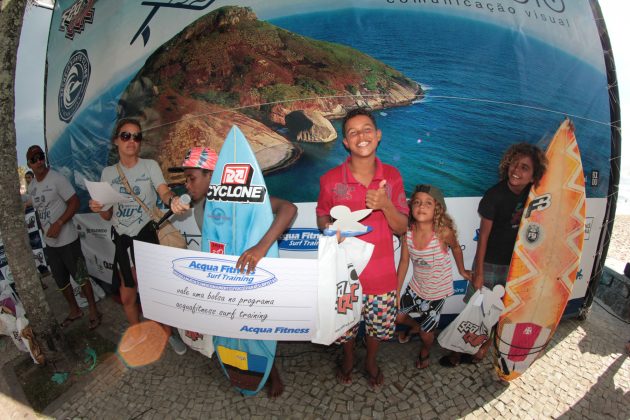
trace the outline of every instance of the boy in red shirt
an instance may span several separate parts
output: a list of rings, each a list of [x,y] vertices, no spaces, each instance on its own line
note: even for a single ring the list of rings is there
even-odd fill
[[[352,211],[368,208],[375,210],[361,222],[373,228],[371,232],[361,236],[362,240],[375,245],[370,261],[360,276],[360,280],[363,291],[363,303],[362,318],[365,322],[367,352],[365,366],[371,388],[380,388],[385,380],[377,362],[377,352],[380,341],[392,339],[395,329],[397,279],[392,234],[401,235],[406,232],[408,208],[401,176],[396,168],[382,163],[375,155],[382,133],[377,127],[374,117],[366,110],[359,108],[349,112],[343,121],[343,144],[351,154],[345,162],[329,171],[320,178],[320,191],[316,210],[318,227],[323,230],[331,223],[330,210],[337,205],[345,205]],[[337,380],[343,384],[350,384],[354,361],[354,345],[358,329],[358,324],[337,340],[343,345],[343,360],[337,371]]]

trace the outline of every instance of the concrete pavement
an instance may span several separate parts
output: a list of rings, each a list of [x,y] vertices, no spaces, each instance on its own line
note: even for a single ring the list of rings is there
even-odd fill
[[[338,346],[327,347],[299,342],[279,342],[277,361],[285,386],[284,395],[271,401],[264,391],[253,397],[243,397],[230,386],[216,361],[191,350],[179,357],[168,347],[158,362],[141,368],[129,369],[114,355],[38,414],[55,418],[119,419],[230,418],[445,418],[519,418],[593,418],[630,419],[630,359],[624,353],[624,344],[630,337],[630,325],[610,315],[596,303],[587,321],[563,320],[546,352],[522,377],[506,385],[497,380],[489,357],[480,365],[463,365],[452,369],[441,367],[437,360],[445,352],[436,344],[432,352],[430,367],[422,372],[413,367],[420,343],[417,338],[406,344],[384,343],[378,357],[387,383],[378,393],[370,390],[361,369],[366,350],[358,347],[358,363],[353,373],[353,384],[346,386],[337,383],[334,376],[336,363],[341,354]],[[20,395],[11,379],[3,377],[0,381],[0,417],[5,418],[36,418],[31,408],[20,403]],[[121,306],[108,297],[97,305],[105,317],[98,333],[114,341],[119,339],[126,326]],[[0,366],[21,355],[16,351],[7,336],[0,339]],[[84,322],[70,328],[88,328]]]

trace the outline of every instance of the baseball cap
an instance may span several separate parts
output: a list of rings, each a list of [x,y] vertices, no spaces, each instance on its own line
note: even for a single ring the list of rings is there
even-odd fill
[[[418,184],[415,189],[414,194],[420,192],[425,193],[431,196],[437,203],[441,204],[442,208],[446,211],[446,206],[444,196],[441,190],[434,186],[427,184]]]
[[[187,151],[185,158],[181,165],[177,167],[172,167],[167,170],[172,173],[181,172],[188,168],[195,169],[199,169],[214,170],[218,157],[216,152],[212,149],[205,147],[193,147]]]
[[[32,145],[27,149],[26,156],[27,160],[33,155],[37,153],[44,153],[42,149],[39,145]]]

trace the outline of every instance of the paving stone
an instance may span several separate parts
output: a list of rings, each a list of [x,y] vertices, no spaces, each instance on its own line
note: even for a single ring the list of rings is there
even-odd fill
[[[476,420],[486,418],[561,418],[565,419],[616,418],[627,420],[630,416],[630,360],[622,351],[628,327],[595,306],[586,321],[563,320],[545,354],[520,378],[505,386],[496,379],[490,356],[479,366],[464,365],[451,369],[442,368],[436,361],[443,353],[435,346],[430,368],[420,373],[409,367],[418,347],[386,342],[379,351],[379,362],[386,375],[386,384],[380,392],[372,392],[358,369],[354,371],[352,386],[338,385],[333,374],[338,349],[331,350],[305,343],[280,343],[277,360],[281,361],[285,392],[278,400],[268,400],[265,390],[255,397],[241,397],[230,385],[216,362],[191,351],[180,357],[168,350],[162,358],[152,366],[135,369],[125,368],[116,358],[96,366],[95,370],[53,404],[42,414],[61,419],[84,418],[129,418],[166,420],[172,418],[262,418],[266,419],[359,418],[463,418]],[[103,328],[112,328],[112,334],[121,334],[126,324],[120,307],[106,300],[99,303],[100,310],[107,314]],[[5,395],[12,395],[10,388],[3,388],[0,380],[0,414],[4,408]],[[364,362],[365,350],[359,346],[357,350],[357,367]],[[0,366],[11,360],[7,351],[0,351]],[[12,415],[5,418],[21,418],[25,416]]]

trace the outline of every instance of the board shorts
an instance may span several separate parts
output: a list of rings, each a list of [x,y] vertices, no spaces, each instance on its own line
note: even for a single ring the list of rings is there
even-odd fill
[[[509,271],[509,265],[502,265],[487,263],[483,263],[484,271],[484,286],[491,290],[493,289],[495,285],[501,285],[505,287]],[[476,290],[470,281],[469,283],[464,298],[464,303],[468,303],[468,302]]]
[[[420,326],[421,331],[427,333],[436,329],[439,324],[442,310],[446,299],[430,300],[423,299],[415,293],[409,286],[406,291],[401,297],[399,313],[403,313],[408,315],[417,322]]]
[[[132,237],[125,235],[119,235],[112,225],[111,235],[115,248],[113,267],[112,287],[117,291],[120,287],[121,276],[125,287],[132,288],[137,286],[133,276],[132,268],[135,268],[135,258],[133,244],[134,240],[155,244],[159,244],[158,236],[153,225],[149,222],[144,226],[136,236]]]
[[[366,336],[372,337],[382,341],[386,341],[390,340],[394,337],[396,312],[396,290],[377,295],[371,294],[362,294],[362,307],[361,320],[365,322]],[[353,327],[337,339],[335,343],[342,344],[350,341],[356,338],[359,330],[360,322]]]
[[[82,286],[89,280],[89,275],[87,269],[85,260],[81,248],[80,240],[78,238],[69,244],[59,247],[53,247],[47,246],[44,250],[45,256],[51,270],[52,275],[60,291],[66,289],[70,284],[70,275],[74,279],[76,283]]]

